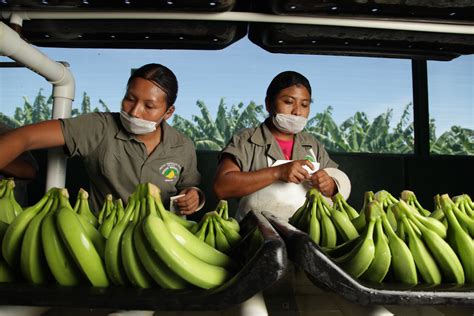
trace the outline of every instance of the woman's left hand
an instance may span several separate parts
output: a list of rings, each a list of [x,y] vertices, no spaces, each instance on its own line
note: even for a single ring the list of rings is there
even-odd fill
[[[333,196],[337,191],[337,187],[333,178],[332,178],[323,170],[319,170],[312,175],[311,175],[310,179],[312,186],[320,191],[324,196],[329,197]]]
[[[193,188],[189,188],[181,191],[179,194],[184,194],[186,195],[174,201],[174,202],[176,206],[177,206],[179,210],[181,215],[189,215],[195,212],[199,205],[199,194],[197,190]]]

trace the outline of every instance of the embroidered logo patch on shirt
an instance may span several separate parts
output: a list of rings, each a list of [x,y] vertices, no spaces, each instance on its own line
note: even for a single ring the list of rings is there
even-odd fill
[[[313,156],[307,154],[304,158],[304,160],[307,160],[311,162],[316,162],[316,161]]]
[[[178,164],[173,162],[169,162],[164,164],[159,168],[160,173],[165,177],[165,182],[171,182],[175,180],[179,177],[181,168],[182,167]]]

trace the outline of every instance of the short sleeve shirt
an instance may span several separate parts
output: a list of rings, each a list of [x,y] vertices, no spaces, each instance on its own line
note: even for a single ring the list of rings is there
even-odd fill
[[[90,180],[90,188],[91,204],[94,210],[99,210],[103,203],[107,194],[111,194],[115,198],[121,198],[125,203],[138,184],[149,182],[158,186],[161,191],[161,197],[165,206],[168,206],[170,197],[185,188],[198,185],[200,181],[200,175],[197,169],[197,163],[196,154],[193,142],[164,121],[162,125],[163,132],[161,144],[148,156],[145,144],[123,129],[120,119],[119,113],[89,113],[78,117],[60,120],[65,142],[65,150],[68,157],[78,156],[82,158]]]
[[[235,160],[240,169],[245,172],[256,171],[268,167],[268,156],[274,161],[279,160],[285,160],[284,155],[278,143],[265,123],[261,123],[258,127],[244,129],[234,135],[225,148],[221,151],[220,158],[225,154],[231,155]],[[320,163],[320,168],[337,168],[338,166],[335,162],[331,160],[328,154],[322,145],[309,133],[302,132],[295,135],[293,150],[291,160],[298,160],[307,159],[313,162],[316,157],[316,161]]]

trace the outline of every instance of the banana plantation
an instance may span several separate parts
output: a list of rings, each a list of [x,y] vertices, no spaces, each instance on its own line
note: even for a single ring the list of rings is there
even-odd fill
[[[393,118],[393,110],[389,109],[370,120],[365,112],[358,111],[340,124],[336,123],[333,117],[333,108],[329,106],[309,118],[306,131],[314,135],[331,152],[389,153],[396,154],[408,154],[413,153],[414,143],[412,104],[405,104],[402,115],[398,118]],[[215,118],[204,103],[198,100],[196,104],[201,115],[193,115],[190,121],[179,115],[173,115],[172,125],[179,130],[193,139],[198,150],[208,150],[217,151],[222,149],[234,133],[244,128],[256,126],[265,119],[267,114],[263,106],[250,102],[247,106],[242,103],[228,107],[221,98]],[[437,137],[435,121],[430,119],[430,146],[432,154],[447,155],[474,155],[474,130],[455,125]],[[52,96],[46,97],[40,89],[32,104],[25,96],[22,107],[16,107],[13,117],[0,113],[0,122],[12,127],[16,127],[52,118]],[[105,102],[99,99],[99,105],[91,105],[90,97],[84,91],[79,108],[73,108],[72,116],[98,111],[111,111]]]

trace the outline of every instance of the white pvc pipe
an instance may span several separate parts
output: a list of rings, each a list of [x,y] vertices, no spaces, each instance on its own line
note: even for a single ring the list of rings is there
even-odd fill
[[[450,33],[461,34],[474,34],[474,25],[464,23],[457,21],[457,23],[451,22],[436,23],[430,22],[413,22],[409,21],[368,18],[348,18],[296,16],[264,14],[263,13],[243,12],[203,13],[143,12],[94,12],[86,11],[78,12],[56,11],[22,11],[26,19],[130,19],[174,20],[191,20],[224,21],[249,22],[268,23],[300,24],[313,25],[338,26],[361,28],[367,28],[386,29],[410,31]],[[8,18],[12,11],[3,11],[4,18]]]
[[[71,116],[72,103],[75,93],[75,81],[70,71],[62,64],[52,60],[36,48],[25,41],[13,30],[0,21],[0,55],[6,56],[16,61],[42,76],[53,85],[53,118],[65,118]],[[48,165],[46,183],[46,190],[52,187],[65,187],[66,161],[66,156],[58,149],[52,149],[48,154]]]

